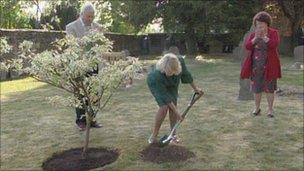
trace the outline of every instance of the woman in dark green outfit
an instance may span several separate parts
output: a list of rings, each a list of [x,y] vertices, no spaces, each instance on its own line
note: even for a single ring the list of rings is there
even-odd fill
[[[192,77],[190,73],[187,69],[183,58],[172,53],[168,53],[163,56],[156,64],[156,68],[149,73],[147,79],[147,84],[159,107],[158,111],[155,117],[155,123],[154,127],[153,132],[148,141],[149,143],[153,143],[157,141],[156,138],[162,123],[168,111],[169,111],[169,115],[171,130],[177,121],[182,119],[181,115],[178,111],[176,106],[177,104],[178,93],[178,89],[180,81],[183,83],[187,83],[191,85],[191,86],[195,92],[202,93],[202,90],[195,85]],[[176,144],[179,141],[175,134],[173,140]],[[170,51],[175,51],[179,50],[175,47],[170,49]]]

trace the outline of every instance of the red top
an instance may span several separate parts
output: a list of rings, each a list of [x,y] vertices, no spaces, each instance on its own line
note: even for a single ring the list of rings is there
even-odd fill
[[[280,42],[280,40],[279,35],[277,30],[269,27],[268,30],[268,36],[269,40],[267,43],[267,58],[265,67],[265,76],[266,80],[271,80],[279,78],[281,78],[281,67],[279,58],[278,49],[277,48]],[[242,79],[249,78],[250,78],[252,71],[252,63],[251,56],[253,52],[254,48],[254,44],[252,44],[252,39],[254,38],[255,34],[254,32],[250,34],[250,36],[246,39],[245,44],[246,50],[248,50],[247,56],[247,60],[243,63],[241,71],[241,75],[240,75]]]

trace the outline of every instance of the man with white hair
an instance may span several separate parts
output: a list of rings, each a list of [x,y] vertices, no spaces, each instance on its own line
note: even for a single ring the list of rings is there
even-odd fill
[[[67,35],[71,35],[78,38],[81,38],[87,34],[91,31],[103,31],[102,27],[98,24],[94,22],[93,22],[95,11],[94,6],[90,3],[85,3],[82,8],[81,11],[80,16],[77,20],[73,22],[68,24],[66,27],[66,31]],[[76,108],[76,123],[78,127],[81,131],[85,130],[86,124],[85,110],[82,108]],[[102,126],[99,124],[93,119],[91,123],[91,127],[99,128]],[[97,72],[96,70],[95,73]]]
[[[76,20],[73,22],[69,23],[66,27],[66,31],[67,35],[72,35],[76,37],[80,38],[84,36],[91,31],[103,31],[103,28],[97,23],[93,22],[94,18],[95,10],[92,4],[90,3],[85,3],[82,8],[81,10],[80,17]]]

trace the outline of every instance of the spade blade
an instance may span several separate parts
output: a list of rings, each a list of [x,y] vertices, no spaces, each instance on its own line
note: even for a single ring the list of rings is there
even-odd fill
[[[168,139],[168,135],[164,135],[160,140],[159,142],[159,146],[162,147],[166,146],[170,143],[171,139],[167,140]]]

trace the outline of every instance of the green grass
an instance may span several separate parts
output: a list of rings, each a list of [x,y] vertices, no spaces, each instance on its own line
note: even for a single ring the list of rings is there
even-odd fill
[[[185,162],[157,164],[142,161],[138,153],[147,146],[147,137],[150,135],[157,106],[146,85],[145,80],[137,80],[131,89],[122,89],[118,91],[107,108],[97,116],[97,120],[105,126],[100,129],[92,129],[90,147],[96,147],[105,146],[120,149],[121,154],[116,162],[101,168],[107,170],[154,170],[219,169],[255,170],[259,169],[274,170],[303,170],[303,100],[295,96],[282,96],[276,97],[275,104],[276,119],[270,119],[266,117],[267,104],[264,96],[262,103],[262,116],[254,118],[249,115],[254,105],[254,101],[237,101],[239,86],[239,62],[222,58],[215,58],[209,63],[201,63],[191,60],[186,61],[194,77],[197,84],[205,90],[206,94],[191,110],[187,118],[178,131],[184,145],[197,156]],[[16,169],[28,170],[41,169],[42,162],[56,152],[82,146],[84,135],[76,129],[74,122],[75,117],[74,109],[63,107],[53,107],[44,99],[51,96],[65,93],[64,91],[36,81],[30,78],[20,80],[1,82],[1,170]],[[286,70],[283,69],[283,77],[278,83],[278,87],[291,88],[303,93],[303,72]],[[180,90],[179,109],[184,109],[191,94],[191,88],[187,85],[181,85]],[[167,119],[161,129],[160,135],[167,133],[169,128]],[[291,58],[283,58],[282,63],[284,68],[292,63]]]
[[[280,81],[286,85],[294,86],[295,85],[301,87],[303,87],[304,79],[303,77],[303,71],[296,71],[290,70],[290,66],[295,62],[288,57],[284,57],[280,59],[282,60],[281,61],[284,65],[282,67],[282,74],[283,76],[281,80]],[[301,73],[302,73],[302,74],[298,74]]]

